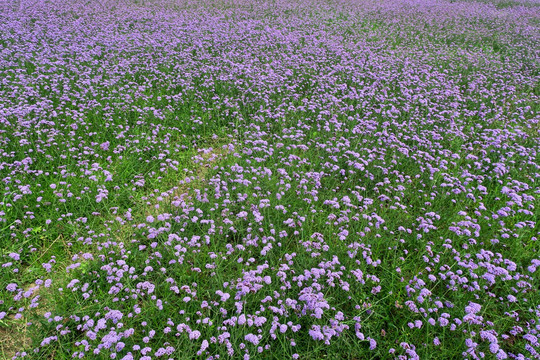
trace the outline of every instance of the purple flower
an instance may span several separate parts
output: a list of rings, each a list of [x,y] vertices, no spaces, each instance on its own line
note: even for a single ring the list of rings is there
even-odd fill
[[[469,305],[465,307],[465,312],[468,314],[475,314],[481,311],[481,305],[478,304],[473,302],[469,302]]]
[[[12,292],[16,291],[18,287],[17,284],[13,283],[11,283],[6,286],[6,290]]]
[[[251,334],[248,334],[244,337],[246,341],[250,342],[251,343],[254,345],[258,345],[260,340],[260,338],[256,335],[249,333]]]

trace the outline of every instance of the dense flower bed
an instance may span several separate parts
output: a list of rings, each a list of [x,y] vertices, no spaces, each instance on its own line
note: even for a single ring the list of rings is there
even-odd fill
[[[0,4],[0,333],[3,355],[16,358],[163,359],[219,358],[270,359],[464,358],[531,359],[540,357],[540,271],[538,211],[540,194],[540,70],[540,3],[526,0],[489,2],[428,0],[342,1],[198,1],[49,1]]]

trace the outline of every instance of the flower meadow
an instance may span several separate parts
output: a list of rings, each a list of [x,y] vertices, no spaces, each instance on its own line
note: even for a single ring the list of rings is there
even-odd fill
[[[309,0],[45,1],[0,4],[0,358],[12,359],[540,359],[540,62],[540,2],[533,0]]]

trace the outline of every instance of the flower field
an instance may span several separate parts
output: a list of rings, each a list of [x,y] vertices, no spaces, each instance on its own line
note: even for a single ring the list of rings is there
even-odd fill
[[[540,19],[539,0],[103,0],[0,2],[0,359],[35,359],[536,359],[540,358]]]

